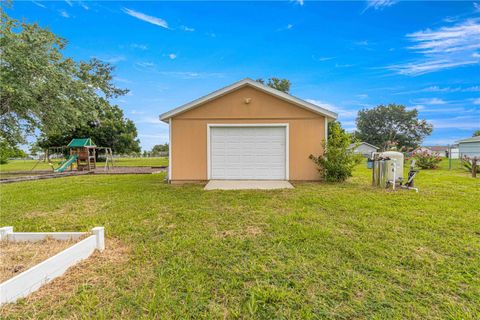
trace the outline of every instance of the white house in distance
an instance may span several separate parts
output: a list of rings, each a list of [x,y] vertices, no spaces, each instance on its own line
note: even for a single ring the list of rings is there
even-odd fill
[[[466,156],[471,158],[475,157],[480,158],[480,136],[475,136],[477,137],[473,137],[460,140],[456,142],[458,145],[460,159]]]
[[[349,150],[353,148],[355,154],[360,154],[364,156],[365,157],[370,157],[373,151],[374,152],[375,152],[379,150],[379,148],[373,145],[366,142],[361,142],[356,148],[354,143],[349,146]]]

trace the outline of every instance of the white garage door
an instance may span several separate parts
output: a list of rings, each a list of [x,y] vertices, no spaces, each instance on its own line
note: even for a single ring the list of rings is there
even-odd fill
[[[267,180],[286,180],[286,127],[255,127],[247,126],[245,127],[210,127],[210,161],[211,179],[244,179]]]

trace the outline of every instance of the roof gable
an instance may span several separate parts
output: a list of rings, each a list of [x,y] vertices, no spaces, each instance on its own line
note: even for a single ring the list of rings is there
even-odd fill
[[[291,103],[297,106],[327,117],[331,119],[336,119],[338,115],[334,112],[308,102],[285,93],[267,86],[248,78],[246,78],[229,86],[225,87],[193,101],[164,113],[159,116],[161,121],[168,122],[170,118],[174,117],[184,112],[200,106],[205,103],[227,94],[233,91],[246,86],[250,86],[260,90],[273,96]]]
[[[76,139],[74,138],[68,145],[67,147],[71,148],[88,147],[88,146],[95,147],[95,145],[90,138],[84,138]]]
[[[349,147],[350,149],[356,147],[358,147],[362,145],[368,146],[377,150],[379,149],[378,147],[373,145],[366,142],[361,142],[357,145],[354,143],[350,144]]]
[[[465,143],[476,142],[480,142],[480,136],[476,136],[474,137],[468,138],[456,141],[456,143]]]

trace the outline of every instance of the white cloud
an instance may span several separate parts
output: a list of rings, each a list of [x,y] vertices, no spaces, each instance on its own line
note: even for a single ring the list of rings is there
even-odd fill
[[[152,16],[147,15],[143,13],[131,9],[125,8],[123,8],[122,11],[131,16],[146,22],[162,27],[168,29],[168,23],[164,20],[160,18]]]
[[[209,78],[221,78],[225,75],[221,73],[205,72],[201,72],[181,71],[162,71],[164,72],[159,72],[160,74],[168,76],[171,76],[183,79],[190,79]]]
[[[473,104],[478,105],[480,105],[480,98],[475,98],[477,99],[473,99],[472,103],[473,101]]]
[[[159,139],[168,140],[168,134],[139,134],[140,139],[141,138],[154,139]]]
[[[117,82],[124,83],[131,83],[133,82],[129,80],[124,78],[118,77],[114,77],[113,80]]]
[[[136,65],[135,66],[143,68],[154,68],[155,66],[156,65],[152,62],[138,62],[134,64]]]
[[[301,6],[305,5],[304,4],[304,0],[294,0],[295,3]]]
[[[369,44],[370,43],[366,40],[361,40],[363,41],[357,41],[353,43],[357,45],[360,46],[368,46]]]
[[[354,64],[342,64],[336,63],[335,66],[337,68],[348,68],[354,66]]]
[[[71,8],[73,6],[72,2],[69,0],[65,0],[65,1]]]
[[[426,120],[431,123],[432,123],[435,129],[450,129],[467,130],[478,129],[480,123],[478,119],[471,116],[461,116],[452,118],[444,119],[440,119]]]
[[[359,94],[355,96],[360,99],[364,99],[368,98],[368,94]]]
[[[195,31],[195,29],[187,26],[182,25],[181,27],[180,25],[180,29],[187,32],[191,32]]]
[[[142,44],[132,43],[130,46],[131,48],[143,50],[147,50],[148,48],[148,46],[144,44]]]
[[[123,61],[127,60],[126,59],[123,55],[117,55],[115,56],[99,58],[98,59],[104,62],[110,63],[113,64]]]
[[[312,55],[312,59],[316,61],[322,62],[327,61],[334,59],[336,58],[334,57],[317,57],[314,55]]]
[[[288,24],[284,27],[282,27],[276,30],[277,31],[283,31],[292,29],[294,26],[293,24]]]
[[[408,49],[422,55],[422,57],[410,62],[389,66],[388,68],[400,74],[415,76],[461,66],[476,64],[480,63],[480,55],[476,55],[476,50],[480,48],[480,26],[479,19],[468,19],[453,26],[447,26],[441,27],[435,30],[429,29],[419,31],[405,35],[414,44],[406,49]]]
[[[177,55],[173,53],[171,53],[168,55],[171,60],[173,60],[177,58]]]
[[[61,16],[65,18],[69,18],[70,17],[68,13],[69,12],[67,12],[64,10],[60,10],[58,11],[60,15]]]
[[[156,116],[145,116],[147,117],[143,117],[139,120],[135,121],[136,123],[143,124],[160,124],[162,123],[158,117]]]
[[[473,4],[474,8],[474,12],[480,12],[480,3],[478,3],[474,2]]]
[[[398,0],[367,0],[367,4],[365,8],[362,13],[371,8],[375,9],[376,10],[380,10],[393,5],[398,2],[396,1]]]
[[[442,99],[438,98],[424,98],[420,99],[419,99],[414,102],[420,104],[433,105],[443,105],[448,104],[448,102]]]
[[[31,2],[38,6],[44,8],[46,8],[46,6],[41,3],[36,1],[33,1]]]
[[[347,118],[356,116],[357,114],[357,110],[347,110],[343,108],[336,106],[336,105],[321,101],[322,100],[310,99],[305,99],[305,101],[309,102],[316,105],[328,110],[338,113],[339,117],[343,118]]]
[[[151,62],[138,62],[133,65],[138,71],[154,73],[164,76],[173,77],[183,79],[194,79],[217,78],[222,78],[225,76],[223,73],[209,72],[184,71],[163,71],[159,70],[155,64]]]
[[[86,5],[86,4],[81,1],[79,1],[80,6],[84,9],[87,10],[91,9]]]
[[[460,87],[446,87],[434,86],[430,86],[428,87],[416,90],[405,91],[396,93],[394,94],[410,94],[424,92],[435,92],[444,93],[465,92],[480,92],[480,86]]]
[[[453,88],[447,87],[442,88],[437,86],[432,86],[425,88],[419,91],[428,92],[454,92],[451,90],[455,90],[455,92],[457,88]]]

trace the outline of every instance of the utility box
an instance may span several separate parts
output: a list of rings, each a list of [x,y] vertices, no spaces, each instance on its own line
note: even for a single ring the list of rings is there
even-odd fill
[[[393,151],[387,151],[389,152],[375,153],[373,155],[372,186],[377,186],[383,188],[387,188],[391,186],[395,188],[396,185],[401,185],[403,181],[403,175],[404,157],[402,153]]]

